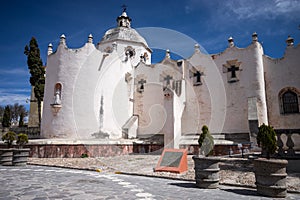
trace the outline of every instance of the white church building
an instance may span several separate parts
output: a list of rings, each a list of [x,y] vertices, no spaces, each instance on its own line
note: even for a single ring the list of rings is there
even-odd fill
[[[79,49],[68,49],[66,36],[62,35],[56,51],[49,44],[47,62],[45,90],[41,131],[41,138],[86,139],[97,139],[101,138],[118,139],[148,139],[164,141],[164,146],[177,148],[182,144],[187,144],[190,138],[195,138],[200,133],[202,125],[207,125],[216,138],[221,135],[230,140],[249,140],[250,135],[259,125],[263,123],[272,125],[275,129],[300,129],[300,45],[295,46],[293,38],[289,37],[286,41],[287,45],[283,59],[274,59],[266,56],[255,32],[252,36],[252,42],[247,48],[239,48],[235,46],[233,38],[228,38],[228,47],[221,53],[212,55],[201,52],[199,45],[195,45],[194,53],[189,58],[174,60],[170,57],[170,53],[167,49],[165,57],[160,63],[151,64],[151,57],[152,51],[145,40],[135,29],[131,28],[131,20],[125,10],[117,19],[117,26],[107,31],[99,43],[94,44],[92,34],[88,38],[87,43]]]

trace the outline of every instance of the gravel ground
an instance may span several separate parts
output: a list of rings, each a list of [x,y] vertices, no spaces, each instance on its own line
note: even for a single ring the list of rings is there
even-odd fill
[[[166,172],[153,172],[159,160],[160,156],[158,155],[123,155],[123,156],[92,158],[29,158],[28,163],[30,164],[51,166],[72,168],[79,169],[98,170],[96,171],[107,173],[122,173],[138,175],[151,176],[180,179],[185,180],[194,181],[194,163],[191,156],[188,156],[188,171],[181,174],[178,174]],[[220,183],[240,186],[255,187],[255,178],[253,170],[253,165],[250,160],[244,159],[229,158],[227,159],[223,159],[220,163]],[[300,192],[300,174],[288,174],[287,183],[288,191],[296,192]]]

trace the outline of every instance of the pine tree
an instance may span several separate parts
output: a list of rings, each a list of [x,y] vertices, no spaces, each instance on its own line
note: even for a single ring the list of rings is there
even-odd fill
[[[43,67],[43,63],[41,58],[40,57],[40,52],[37,41],[33,36],[30,41],[29,48],[26,44],[24,53],[27,57],[27,64],[31,75],[30,79],[30,83],[34,88],[34,93],[37,100],[38,106],[39,126],[41,123],[41,103],[43,100],[44,94],[45,76],[45,68]]]
[[[11,114],[10,107],[7,105],[4,110],[4,112],[2,120],[2,126],[5,127],[10,127],[11,125]]]

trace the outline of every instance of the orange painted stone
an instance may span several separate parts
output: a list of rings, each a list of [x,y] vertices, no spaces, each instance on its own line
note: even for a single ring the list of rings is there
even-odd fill
[[[164,150],[155,169],[155,172],[164,172],[181,173],[187,171],[188,167],[187,162],[187,150],[185,149],[164,149]]]

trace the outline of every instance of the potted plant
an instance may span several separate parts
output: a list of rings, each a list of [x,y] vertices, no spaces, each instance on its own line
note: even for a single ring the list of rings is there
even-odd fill
[[[13,158],[13,165],[18,165],[18,166],[22,165],[26,165],[28,160],[29,154],[30,149],[28,148],[24,148],[22,147],[28,143],[28,138],[27,134],[21,133],[19,135],[18,133],[16,144],[18,145],[18,149],[14,149]]]
[[[24,145],[28,143],[28,135],[23,133],[19,133],[21,134],[18,134],[16,144],[17,144],[19,148],[23,148]]]
[[[220,187],[219,186],[219,163],[220,159],[216,157],[208,157],[213,155],[214,142],[213,138],[209,132],[208,128],[205,124],[202,128],[202,132],[198,139],[199,149],[199,155],[197,156],[193,156],[196,182],[197,187],[204,188],[212,189]]]
[[[7,148],[0,149],[0,161],[1,165],[12,165],[13,155],[13,150],[12,145],[13,143],[16,139],[16,133],[11,131],[9,131],[2,135],[2,142],[3,140],[6,145],[7,143]]]
[[[259,131],[257,135],[257,144],[262,148],[261,158],[255,159],[254,162],[254,169],[256,181],[257,192],[262,195],[266,196],[275,197],[285,197],[287,192],[286,181],[286,176],[287,176],[286,172],[287,160],[284,160],[272,158],[275,153],[277,149],[276,133],[273,128],[269,125],[262,124],[259,128]]]
[[[200,155],[208,156],[213,155],[214,140],[212,136],[209,131],[208,127],[205,124],[202,128],[202,132],[199,137],[198,141],[199,147],[199,151]]]

